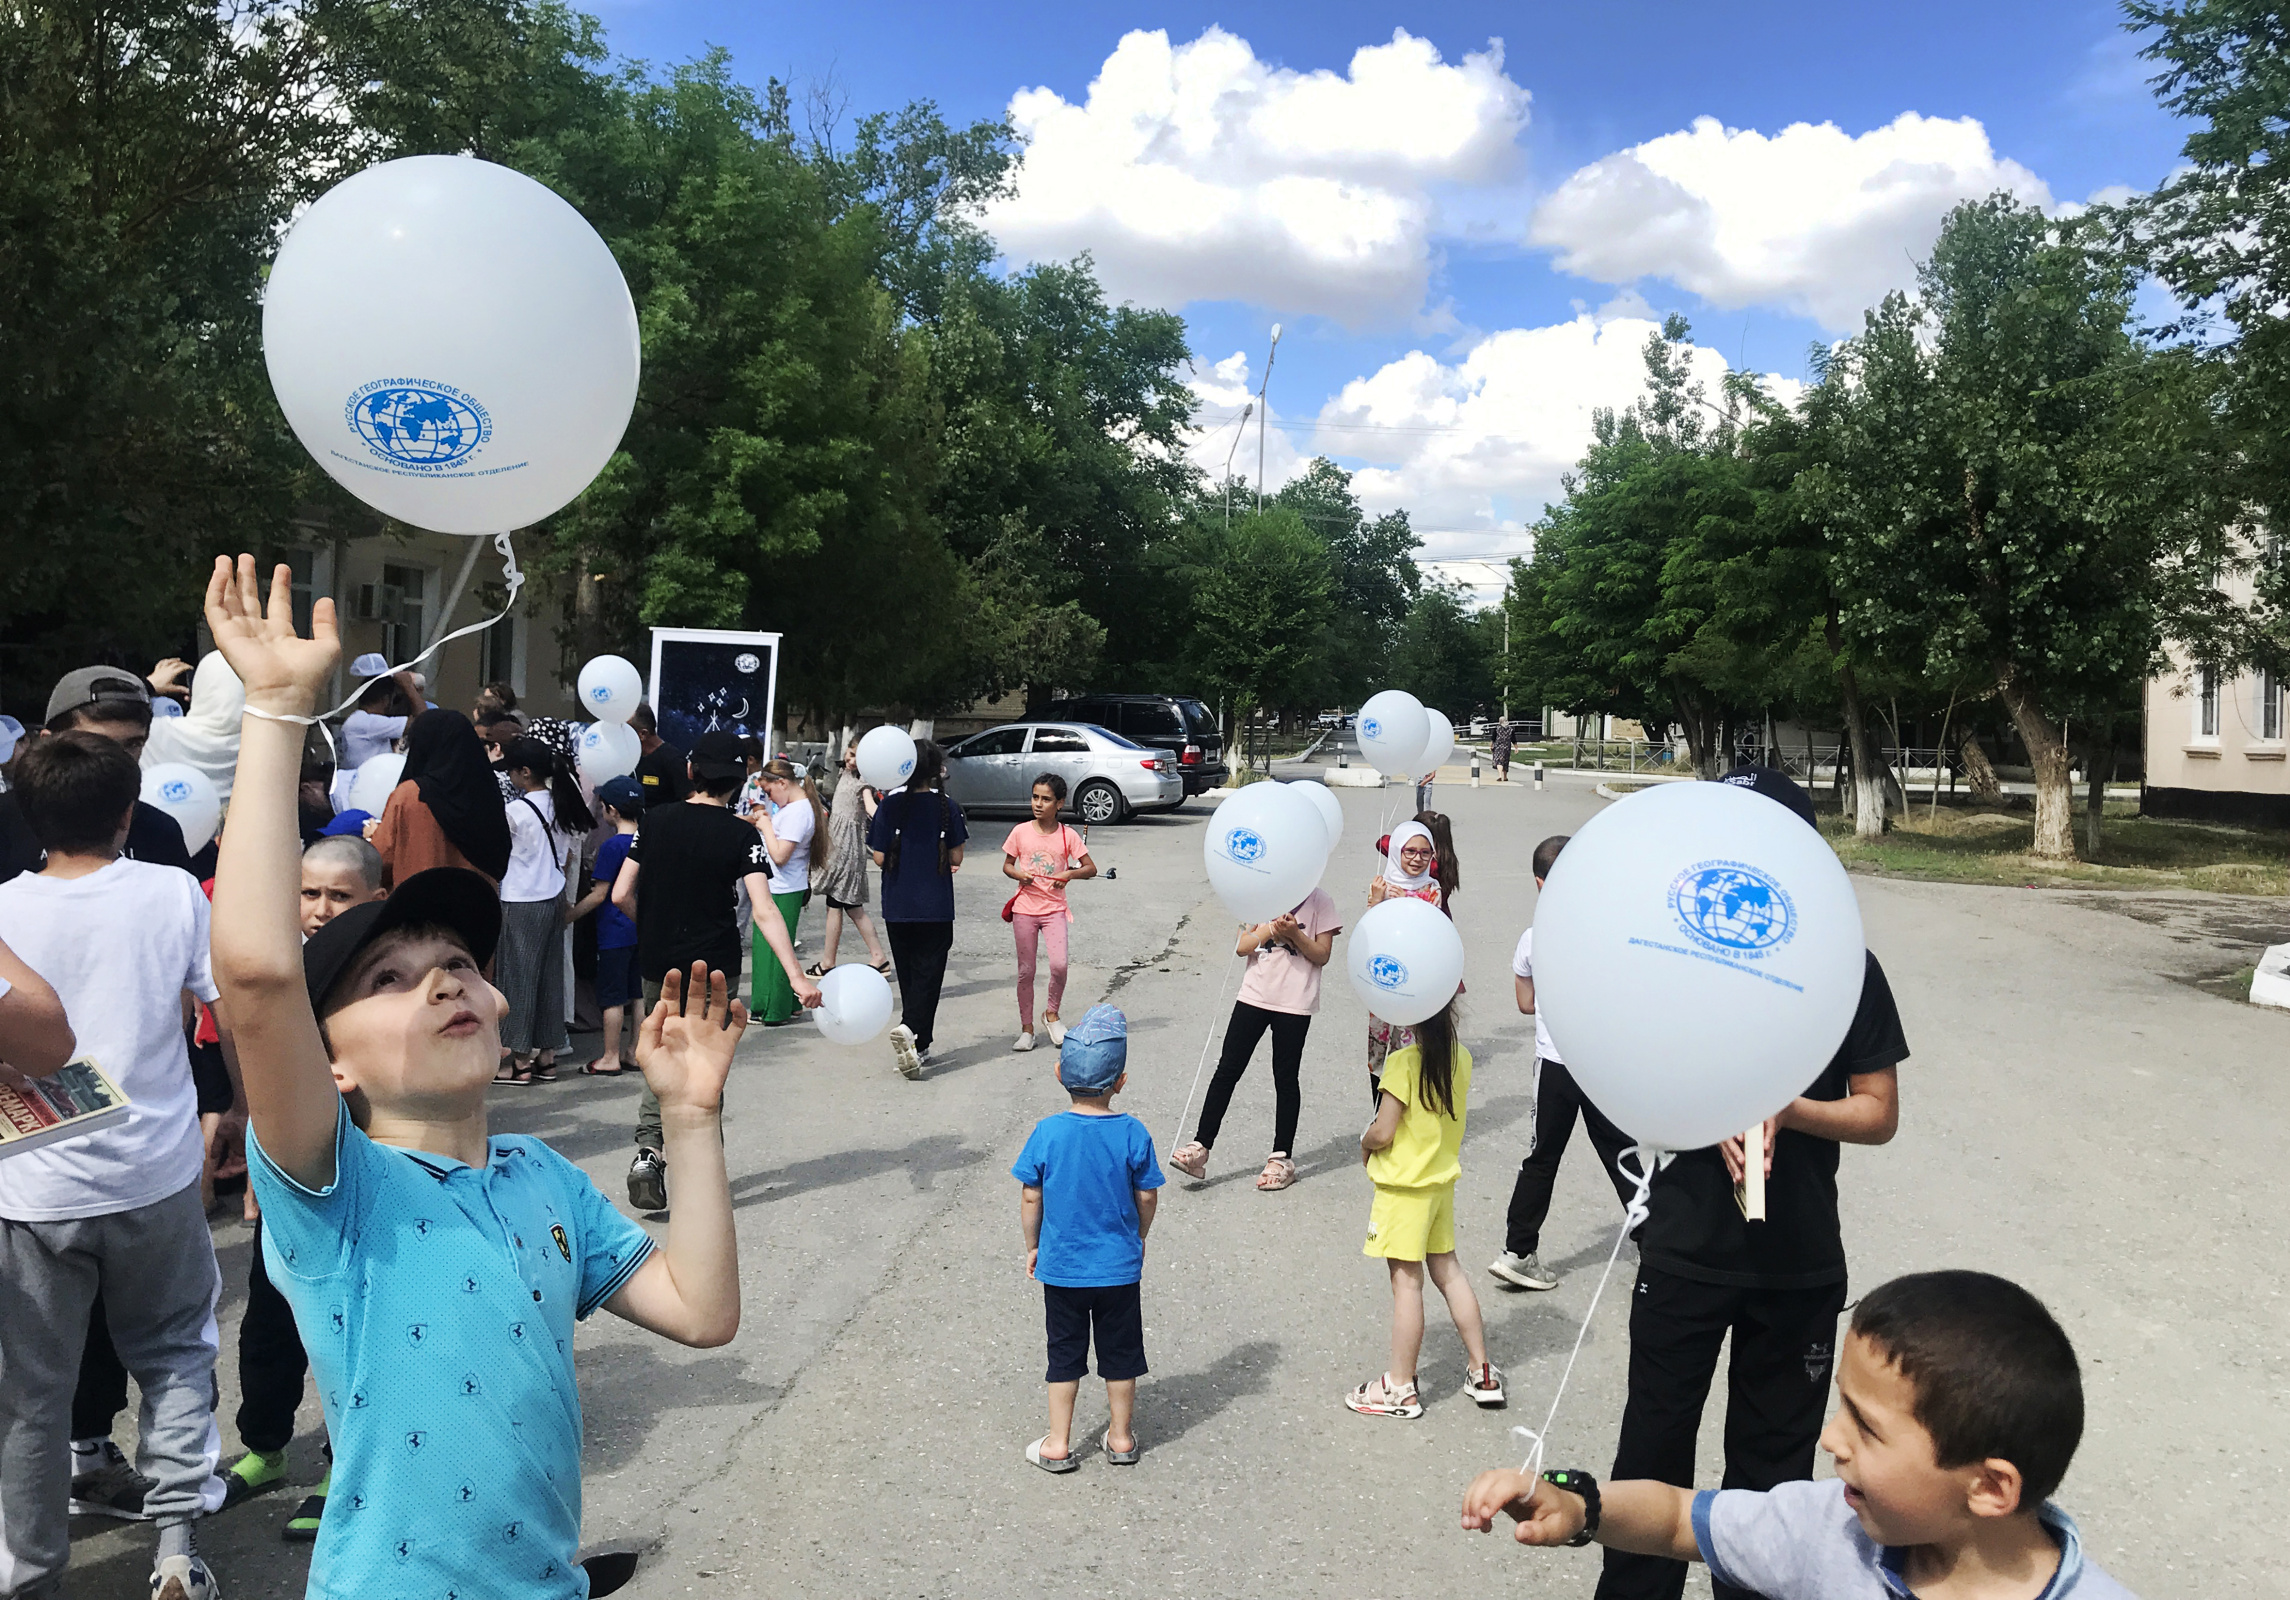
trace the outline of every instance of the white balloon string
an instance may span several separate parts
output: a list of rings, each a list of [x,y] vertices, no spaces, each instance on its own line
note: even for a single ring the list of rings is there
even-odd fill
[[[1216,1005],[1212,1010],[1209,1027],[1196,1069],[1196,1073],[1177,1124],[1177,1135],[1181,1140],[1194,1094],[1198,1092],[1208,1056],[1216,1038],[1218,1017],[1222,1014],[1222,999],[1226,988],[1230,983],[1233,970],[1242,960],[1236,953],[1225,969]]]
[[[1515,1425],[1511,1431],[1529,1442],[1529,1452],[1521,1472],[1531,1479],[1539,1473],[1547,1439],[1601,1297],[1625,1242],[1633,1230],[1648,1218],[1651,1181],[1656,1171],[1667,1165],[1672,1153],[1641,1144],[1632,1146],[1616,1154],[1616,1169],[1636,1184],[1635,1193],[1625,1205],[1625,1216],[1608,1261],[1587,1308],[1578,1335],[1555,1391],[1541,1431]],[[1636,1172],[1624,1163],[1632,1156],[1638,1157]]]

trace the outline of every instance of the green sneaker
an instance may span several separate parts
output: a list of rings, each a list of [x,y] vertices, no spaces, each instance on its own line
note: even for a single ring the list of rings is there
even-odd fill
[[[317,1536],[324,1511],[330,1486],[331,1470],[330,1465],[328,1472],[313,1492],[300,1503],[281,1531],[282,1540],[289,1542],[313,1542]]]
[[[226,1495],[221,1509],[227,1510],[247,1500],[284,1485],[287,1474],[287,1453],[284,1449],[270,1453],[250,1450],[223,1474],[226,1485]]]

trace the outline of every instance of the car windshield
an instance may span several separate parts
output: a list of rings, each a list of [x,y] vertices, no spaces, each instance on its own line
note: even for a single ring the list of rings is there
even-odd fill
[[[1081,724],[1087,731],[1106,740],[1116,747],[1130,749],[1143,749],[1147,748],[1099,724]]]

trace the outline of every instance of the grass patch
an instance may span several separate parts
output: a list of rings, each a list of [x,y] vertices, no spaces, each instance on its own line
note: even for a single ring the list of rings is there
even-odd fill
[[[2111,805],[2104,823],[2102,850],[2098,861],[2051,862],[2029,856],[2033,819],[2027,812],[1943,808],[1935,820],[1920,807],[1909,819],[1898,818],[1881,841],[1860,841],[1842,813],[1824,812],[1821,828],[1848,867],[1877,873],[1943,881],[2050,887],[2195,890],[2249,896],[2290,896],[2290,832],[2141,817]],[[2077,833],[2079,849],[2082,830],[2079,810]]]

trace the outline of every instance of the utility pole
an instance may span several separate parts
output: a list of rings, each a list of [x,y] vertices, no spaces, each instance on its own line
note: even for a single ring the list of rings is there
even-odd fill
[[[1260,514],[1263,506],[1263,490],[1265,471],[1265,439],[1268,420],[1268,409],[1265,404],[1270,375],[1276,356],[1277,347],[1281,334],[1281,325],[1276,323],[1271,327],[1267,361],[1258,395],[1260,434],[1259,476],[1257,490],[1257,508]]]
[[[1502,708],[1503,720],[1507,726],[1510,722],[1508,697],[1511,684],[1509,663],[1511,622],[1508,604],[1508,591],[1503,601],[1504,635],[1504,678]]]
[[[1245,423],[1255,411],[1255,402],[1250,402],[1241,414],[1232,446],[1228,450],[1228,460],[1224,475],[1225,523],[1228,534],[1230,530],[1230,496],[1231,466],[1239,444],[1245,436]]]

